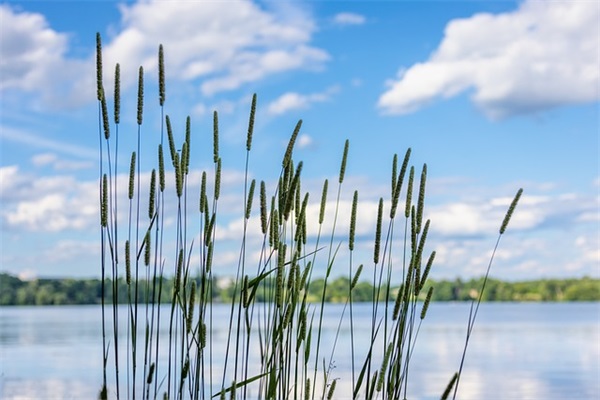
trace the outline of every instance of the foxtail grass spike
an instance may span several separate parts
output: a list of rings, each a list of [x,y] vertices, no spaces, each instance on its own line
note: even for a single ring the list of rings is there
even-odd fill
[[[165,118],[169,147],[171,158],[173,166],[175,166],[175,156],[177,152],[175,145],[172,127],[169,115],[168,114]]]
[[[130,165],[129,178],[128,196],[129,200],[132,200],[134,195],[135,179],[135,174],[136,156],[136,152],[132,152]]]
[[[286,244],[280,242],[278,253],[278,262],[276,280],[276,285],[275,294],[276,304],[278,308],[281,308],[283,304],[283,292],[284,268],[285,262]]]
[[[181,280],[183,268],[184,260],[184,248],[180,249],[179,254],[177,260],[177,266],[174,285],[174,289],[175,293],[178,293],[180,289]]]
[[[204,322],[201,322],[199,325],[199,338],[200,348],[203,349],[206,347],[206,326]]]
[[[417,223],[416,227],[417,233],[421,232],[424,204],[425,192],[426,184],[427,168],[427,164],[424,164],[423,166],[420,183],[417,207]]]
[[[393,313],[393,317],[392,318],[394,321],[398,319],[399,312],[400,310],[400,306],[402,302],[403,296],[404,296],[403,285],[401,284],[396,295],[395,304],[394,303]],[[378,301],[375,298],[374,301]]]
[[[256,108],[257,96],[256,94],[253,94],[250,113],[248,130],[247,137],[246,145],[247,151],[251,150],[252,139],[254,127],[255,115]]]
[[[425,300],[423,306],[420,317],[420,318],[422,321],[425,317],[427,312],[432,296],[434,288],[430,286]]]
[[[151,174],[150,189],[149,198],[148,215],[151,220],[153,216],[155,209],[156,187],[156,171],[157,170],[153,169]]]
[[[302,124],[302,120],[299,120],[296,126],[288,143],[288,145],[285,152],[282,165],[285,168],[291,160],[292,156],[292,154],[296,139],[301,128]]]
[[[143,108],[144,86],[144,71],[142,66],[139,67],[138,86],[138,90],[137,113],[137,124],[142,126],[143,118]]]
[[[101,107],[102,113],[103,127],[105,139],[108,140],[110,136],[110,125],[106,100],[106,96],[102,95],[101,100]]]
[[[189,303],[188,306],[186,322],[186,329],[188,334],[192,331],[193,323],[194,309],[196,293],[197,287],[196,280],[192,280],[192,285],[190,291]]]
[[[183,175],[187,175],[189,171],[189,147],[188,142],[184,141],[182,146],[181,157],[181,170]]]
[[[324,219],[325,210],[327,198],[328,182],[327,178],[324,182],[322,192],[320,207],[319,218],[319,224],[322,224]]]
[[[391,354],[392,348],[392,343],[390,343],[387,347],[382,363],[377,382],[376,389],[377,392],[381,392],[386,374],[386,372]]]
[[[404,177],[407,169],[411,153],[411,148],[408,148],[405,154],[405,155],[398,179],[396,187],[396,191],[400,192],[403,182]]]
[[[360,277],[361,273],[363,269],[363,264],[360,264],[354,276],[350,286],[350,290],[353,290],[357,284]]]
[[[150,230],[148,230],[145,237],[144,242],[144,263],[147,267],[148,266],[150,265],[151,255],[151,237]]]
[[[100,400],[108,400],[107,389],[106,385],[105,384],[103,385],[98,397],[99,399]]]
[[[186,118],[186,123],[185,140],[188,144],[188,148],[191,144],[191,118],[192,117],[188,116]]]
[[[267,210],[266,189],[265,182],[261,180],[260,191],[260,204],[261,226],[261,230],[264,236],[267,232],[268,227]]]
[[[426,264],[426,266],[421,279],[421,291],[425,284],[428,277],[428,275],[435,259],[436,251],[433,251],[430,256]]]
[[[120,124],[120,65],[118,62],[115,67],[115,72],[114,95],[114,118],[115,124]]]
[[[103,227],[107,227],[108,223],[108,182],[107,175],[105,174],[103,175],[102,186],[102,193],[101,216],[101,226]]]
[[[407,188],[407,192],[405,208],[405,217],[408,218],[410,217],[411,209],[412,197],[412,193],[414,178],[414,168],[412,165],[410,171],[409,175],[409,179]]]
[[[341,165],[340,167],[339,180],[338,180],[340,184],[343,182],[345,174],[346,168],[347,158],[349,146],[349,141],[347,138],[345,142],[344,148]]]
[[[456,372],[451,379],[443,393],[441,397],[441,400],[447,400],[458,378],[458,372]]]
[[[219,159],[219,132],[218,115],[217,111],[214,111],[213,116],[213,159],[214,163],[217,163]]]
[[[300,201],[301,195],[301,180],[298,180],[297,184],[296,184],[294,200],[294,207],[293,207],[295,211],[296,221],[298,221],[299,216],[301,209],[301,199]]]
[[[255,188],[255,184],[256,182],[254,178],[252,181],[249,189],[247,201],[245,213],[245,218],[248,219],[250,218]]]
[[[396,191],[397,177],[397,166],[398,158],[397,154],[394,154],[393,159],[392,166],[391,187],[391,193],[392,199],[394,196]]]
[[[283,217],[285,221],[287,221],[293,207],[295,198],[295,192],[299,189],[300,177],[302,170],[303,166],[303,162],[299,162],[295,173],[291,183],[286,194],[286,199]]]
[[[330,385],[327,395],[327,400],[329,400],[333,399],[333,396],[336,388],[337,380],[333,380]]]
[[[130,247],[130,242],[128,239],[125,243],[125,254],[126,278],[126,282],[129,286],[131,283],[131,268]]]
[[[201,180],[201,184],[199,200],[199,209],[200,213],[203,213],[205,208],[205,204],[204,203],[206,199],[206,182],[207,176],[205,171],[203,171]]]
[[[159,46],[158,57],[159,79],[159,103],[161,107],[163,106],[166,98],[165,91],[165,76],[164,55],[163,46],[161,43]]]
[[[517,192],[512,202],[511,203],[502,223],[499,232],[502,235],[505,231],[517,205],[520,198],[523,192],[523,188],[520,188]]]
[[[304,400],[310,400],[311,388],[311,383],[310,378],[307,378],[305,384],[305,393]]]
[[[206,263],[206,272],[209,273],[211,269],[213,256],[213,249],[214,247],[213,242],[210,242],[208,247]]]
[[[397,173],[397,154],[394,154],[392,169],[391,197],[391,201],[390,218],[394,219],[397,211],[397,207],[399,200],[401,185],[401,183],[398,178]]]
[[[160,191],[164,193],[165,185],[165,176],[164,157],[162,144],[159,144],[158,151],[159,176],[159,183]]]
[[[420,238],[418,247],[417,252],[417,259],[419,265],[420,263],[424,248],[424,244],[425,244],[430,224],[430,220],[428,219],[425,224],[423,231]]]
[[[349,250],[352,251],[354,250],[355,233],[356,225],[356,218],[358,198],[358,191],[354,191],[352,206],[351,217],[350,229],[349,240]]]
[[[417,224],[416,219],[416,210],[415,205],[411,206],[411,246],[412,256],[416,255],[417,244],[417,240],[418,234],[416,224]]]
[[[248,308],[249,302],[249,298],[248,279],[248,275],[245,275],[243,280],[242,287],[242,304],[243,308]]]
[[[380,198],[378,206],[378,214],[377,219],[376,232],[374,250],[374,264],[378,264],[379,260],[380,253],[381,237],[382,226],[383,208],[383,200],[384,199]]]
[[[220,196],[221,176],[221,158],[218,158],[217,163],[217,165],[215,177],[214,198],[216,200],[218,200]]]
[[[177,197],[181,197],[183,193],[183,176],[182,171],[181,164],[179,160],[179,155],[180,154],[176,153],[174,162],[175,166],[175,175],[176,191]]]
[[[97,98],[100,102],[104,96],[103,89],[103,73],[102,68],[103,70],[102,59],[102,49],[101,36],[98,31],[96,34],[96,61],[97,83]]]
[[[153,378],[155,369],[155,362],[151,363],[147,377],[146,383],[149,385],[153,382]]]

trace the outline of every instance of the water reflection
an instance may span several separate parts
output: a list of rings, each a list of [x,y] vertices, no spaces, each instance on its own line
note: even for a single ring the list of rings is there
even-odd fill
[[[544,304],[525,304],[502,303],[482,305],[470,345],[458,397],[462,399],[583,399],[600,398],[600,321],[600,303]],[[78,306],[74,307],[0,307],[0,398],[9,400],[50,399],[92,399],[97,397],[102,373],[101,312],[98,306]],[[421,329],[413,357],[408,389],[410,399],[438,399],[451,375],[458,367],[464,342],[468,304],[437,303],[432,305]],[[342,383],[350,381],[349,327],[344,323],[333,360],[333,376],[340,379],[336,390],[337,398],[348,398],[351,389]],[[213,346],[222,353],[214,355],[213,372],[216,380],[222,370],[223,351],[226,339],[228,307],[215,307],[215,323],[219,322],[218,332],[213,336]],[[370,305],[358,305],[354,307],[356,343],[364,344],[357,348],[357,359],[366,351],[370,328]],[[321,354],[329,359],[329,352],[333,347],[342,306],[332,304],[327,310]],[[161,348],[161,359],[167,360],[167,348]],[[120,323],[126,326],[125,307],[119,312],[124,319]],[[120,346],[125,344],[126,332],[123,328]],[[259,352],[256,348],[249,356],[255,360]],[[127,354],[124,346],[119,354]]]

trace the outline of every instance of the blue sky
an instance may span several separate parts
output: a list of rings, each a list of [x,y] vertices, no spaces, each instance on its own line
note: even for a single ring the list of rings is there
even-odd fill
[[[232,273],[239,253],[242,181],[248,113],[253,92],[259,96],[250,168],[252,176],[274,187],[285,145],[298,119],[304,122],[294,159],[304,161],[304,189],[310,191],[315,210],[324,178],[336,181],[344,140],[351,140],[347,175],[342,194],[342,214],[347,213],[354,188],[360,192],[357,257],[369,264],[378,197],[389,198],[390,165],[395,152],[401,159],[409,146],[417,172],[428,163],[427,218],[432,218],[428,248],[437,252],[433,278],[476,277],[483,274],[505,210],[519,186],[526,192],[503,241],[491,275],[510,280],[555,277],[600,276],[599,186],[600,6],[596,1],[566,1],[308,2],[197,2],[11,1],[0,4],[0,197],[1,247],[0,270],[23,276],[99,276],[98,183],[98,138],[94,56],[96,31],[103,36],[105,87],[111,87],[115,62],[121,65],[123,101],[119,160],[124,175],[136,139],[135,110],[138,66],[144,66],[146,98],[142,134],[147,140],[141,155],[144,179],[148,179],[160,127],[157,87],[156,53],[160,42],[165,46],[167,85],[166,109],[181,140],[186,115],[191,116],[193,157],[189,191],[197,190],[202,170],[212,171],[212,111],[218,110],[226,194],[217,236],[222,244],[217,265],[223,274]],[[343,214],[338,230],[344,233],[348,224]]]

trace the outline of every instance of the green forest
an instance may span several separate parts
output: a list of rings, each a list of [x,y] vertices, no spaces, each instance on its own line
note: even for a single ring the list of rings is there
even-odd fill
[[[63,305],[100,304],[102,295],[102,281],[98,279],[45,279],[23,280],[3,272],[0,276],[0,305]],[[508,282],[492,278],[487,281],[482,297],[482,301],[600,301],[600,279],[584,278],[577,279],[546,279],[516,282]],[[477,297],[484,278],[465,280],[458,279],[452,280],[428,281],[422,293],[426,293],[429,286],[434,286],[432,301],[467,301]],[[155,302],[161,296],[161,302],[170,303],[174,283],[172,279],[164,278],[158,282],[138,280],[138,294],[146,292],[143,288],[150,284],[148,293],[156,293]],[[339,278],[327,281],[326,302],[345,302],[348,296],[349,282],[347,278]],[[213,302],[231,302],[235,287],[227,278],[214,278],[212,284]],[[353,302],[370,302],[373,297],[373,287],[371,283],[364,281],[358,283],[352,292]],[[123,278],[116,283],[118,303],[125,303],[135,295],[135,284],[128,285]],[[316,302],[320,301],[325,283],[323,279],[316,279],[311,282],[307,296],[309,301]],[[107,279],[104,283],[106,292],[106,303],[111,303],[113,298],[113,282]],[[266,293],[272,288],[264,287],[256,293],[258,301],[262,297],[261,292]],[[398,288],[393,286],[390,290],[390,296],[393,300]],[[386,295],[386,287],[379,294],[379,300],[384,300]],[[200,278],[196,278],[197,285],[208,284]],[[139,302],[147,300],[139,296]]]

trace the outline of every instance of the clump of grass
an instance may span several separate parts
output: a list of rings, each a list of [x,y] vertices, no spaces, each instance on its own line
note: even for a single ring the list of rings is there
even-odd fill
[[[97,94],[99,103],[101,264],[103,286],[109,268],[113,284],[112,313],[113,344],[107,337],[106,303],[102,297],[103,382],[99,397],[133,398],[196,399],[223,398],[299,399],[334,398],[337,388],[350,388],[353,397],[399,399],[407,397],[411,357],[434,290],[421,294],[435,258],[434,250],[424,263],[430,221],[424,219],[427,165],[422,165],[416,204],[413,200],[416,167],[410,165],[411,148],[406,153],[398,173],[398,154],[393,156],[389,199],[379,198],[371,264],[354,262],[360,192],[353,190],[350,216],[340,215],[351,142],[346,140],[342,151],[336,197],[329,202],[329,180],[323,181],[317,222],[306,217],[311,195],[302,188],[303,161],[294,160],[294,145],[303,123],[299,120],[292,132],[277,175],[264,180],[250,179],[250,163],[258,97],[252,96],[246,141],[245,173],[240,206],[243,227],[230,307],[224,360],[215,360],[213,296],[213,262],[219,251],[217,236],[223,165],[219,150],[219,118],[216,110],[213,115],[212,144],[212,171],[202,171],[199,193],[191,193],[189,180],[193,146],[191,119],[186,117],[184,138],[178,147],[171,120],[163,111],[166,104],[164,50],[161,44],[158,51],[158,82],[161,131],[148,191],[148,208],[141,213],[142,184],[142,135],[144,100],[144,69],[138,68],[137,145],[131,154],[127,192],[127,236],[124,242],[125,276],[127,291],[127,335],[122,337],[118,323],[117,289],[120,269],[117,200],[122,189],[117,185],[118,131],[120,119],[120,65],[115,67],[115,135],[111,138],[106,99],[102,81],[102,48],[99,34],[97,38]],[[347,297],[332,348],[323,345],[325,309],[328,283],[347,239],[348,252]],[[368,348],[356,345],[353,299],[361,274],[372,276],[370,343]],[[347,382],[335,374],[336,344],[342,326],[349,326],[351,346],[351,381]],[[319,300],[312,303],[308,296],[315,270],[326,273]],[[175,276],[169,302],[162,304],[164,274]],[[350,230],[343,241],[336,230],[340,218],[349,218]],[[247,250],[249,239],[260,236],[258,262]],[[499,235],[503,235],[521,194],[520,190],[501,226]],[[465,352],[478,309],[480,296],[470,315]],[[462,364],[442,398],[457,390]],[[112,349],[115,387],[108,384],[107,372]],[[166,336],[161,327],[161,305],[168,308]],[[125,360],[119,352],[118,339],[126,340],[127,352]],[[170,167],[165,163],[164,145],[165,130],[169,147]],[[198,206],[194,215],[188,215],[190,195]],[[176,206],[173,215],[165,215],[167,200]],[[260,229],[255,233],[250,222],[257,213]],[[125,391],[121,392],[123,367],[126,373]],[[397,212],[401,198],[405,198],[403,214]],[[174,182],[172,191],[167,191],[167,176]],[[168,348],[166,359],[159,357],[160,349]],[[257,364],[249,356],[255,349],[258,353]],[[171,219],[174,229],[166,230],[167,221]],[[402,187],[408,170],[409,174],[405,192]],[[259,205],[255,207],[255,192],[259,192]],[[391,208],[387,218],[383,212],[386,206]],[[316,222],[316,230],[308,227]],[[210,193],[209,182],[215,185]]]

